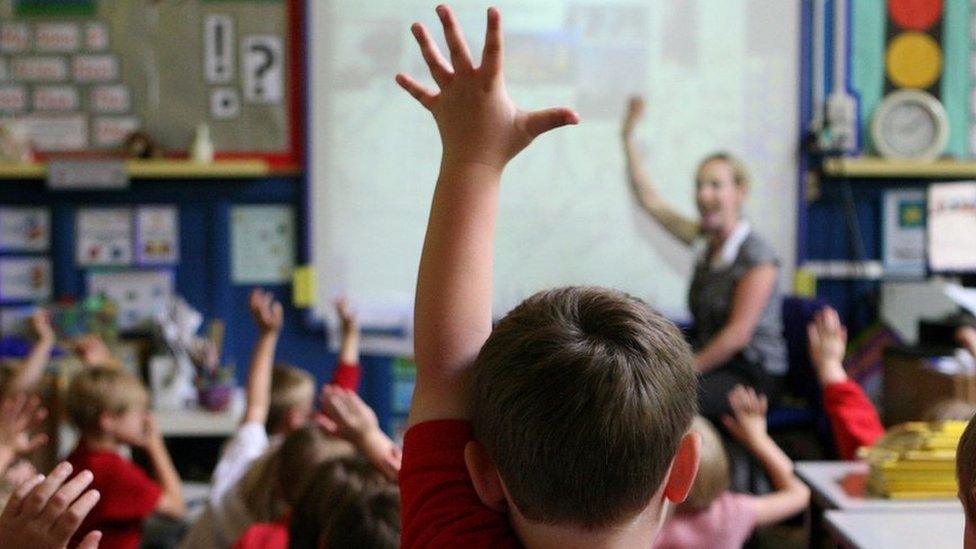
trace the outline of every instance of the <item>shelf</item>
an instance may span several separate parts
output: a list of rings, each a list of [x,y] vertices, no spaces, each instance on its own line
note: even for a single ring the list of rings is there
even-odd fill
[[[948,178],[954,179],[965,178],[976,178],[976,161],[939,160],[931,162],[905,161],[890,160],[877,157],[851,157],[849,158],[829,158],[824,161],[824,173],[829,176],[841,177],[864,178]]]
[[[126,170],[131,179],[217,179],[240,178],[258,178],[279,175],[296,175],[300,172],[297,168],[273,169],[263,160],[219,160],[209,164],[199,164],[186,160],[125,160]],[[33,179],[44,179],[47,175],[47,166],[43,163],[0,163],[0,180]]]

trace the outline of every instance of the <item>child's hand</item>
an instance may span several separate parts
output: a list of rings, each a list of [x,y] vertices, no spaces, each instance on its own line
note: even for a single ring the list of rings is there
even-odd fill
[[[424,25],[414,23],[412,30],[433,78],[440,90],[435,93],[405,74],[397,74],[396,82],[433,114],[441,136],[444,165],[472,163],[490,166],[500,170],[538,135],[561,126],[578,123],[578,115],[569,109],[559,108],[530,112],[519,110],[507,93],[502,69],[503,47],[500,14],[496,8],[489,8],[486,37],[481,66],[475,67],[461,30],[450,8],[440,4],[436,10],[441,21],[450,51],[451,63],[446,62]]]
[[[251,294],[249,300],[249,308],[260,333],[263,334],[276,334],[280,332],[283,324],[283,309],[281,303],[276,301],[271,293],[258,289],[254,289]]]
[[[8,464],[16,459],[29,454],[47,442],[47,436],[43,434],[30,435],[30,431],[42,422],[47,414],[46,409],[40,405],[40,401],[36,396],[28,397],[24,395],[18,395],[5,398],[0,405],[0,460]]]
[[[734,417],[726,415],[722,419],[724,425],[733,436],[745,445],[767,438],[766,424],[767,398],[763,395],[757,395],[753,389],[738,385],[727,395]]]
[[[622,127],[622,133],[624,137],[629,137],[632,133],[634,128],[642,117],[643,115],[645,103],[643,98],[639,95],[635,95],[630,97],[628,104],[627,110]]]
[[[379,429],[377,415],[355,392],[332,385],[325,385],[321,391],[322,407],[321,413],[317,417],[318,423],[329,433],[347,440],[358,445],[366,436]]]
[[[846,329],[841,323],[837,312],[829,307],[825,307],[816,314],[814,321],[807,326],[810,357],[822,386],[832,383],[847,381],[848,377],[842,363],[846,351],[847,333]]]
[[[38,308],[32,315],[30,319],[31,327],[41,342],[49,343],[53,343],[56,337],[55,332],[51,324],[50,314],[45,308]]]
[[[92,334],[88,334],[78,339],[75,345],[75,352],[86,366],[105,366],[117,363],[102,339],[98,335]]]
[[[348,300],[343,297],[335,301],[336,310],[340,321],[342,334],[347,335],[358,333],[359,329],[357,316],[349,307]]]
[[[962,326],[956,329],[955,335],[956,341],[972,354],[976,357],[976,328],[969,326]]]
[[[62,461],[47,477],[37,476],[20,485],[11,496],[0,517],[0,539],[5,549],[65,548],[69,540],[98,501],[100,494],[95,490],[86,490],[94,478],[90,471],[83,471],[65,483],[72,471],[70,464]],[[97,549],[102,534],[95,530],[85,536],[77,547],[81,549]]]

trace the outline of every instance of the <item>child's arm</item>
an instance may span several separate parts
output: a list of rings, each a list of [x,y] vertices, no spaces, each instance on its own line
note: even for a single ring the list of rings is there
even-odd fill
[[[176,470],[154,418],[150,412],[146,420],[146,433],[143,448],[147,455],[156,478],[163,490],[156,508],[157,513],[180,519],[186,512],[186,507],[182,493],[182,482]]]
[[[757,526],[769,525],[793,516],[806,508],[809,504],[810,490],[793,472],[793,463],[768,435],[766,428],[766,418],[767,402],[765,396],[759,396],[750,388],[738,386],[729,395],[729,401],[735,417],[725,416],[722,421],[728,430],[763,466],[769,477],[775,491],[770,494],[755,497],[755,513]]]
[[[446,62],[423,25],[414,23],[412,30],[439,90],[435,93],[405,74],[397,74],[397,82],[433,114],[442,140],[442,160],[420,263],[415,308],[415,358],[419,369],[410,414],[410,424],[436,419],[468,417],[468,370],[491,331],[493,233],[501,174],[506,164],[540,134],[563,125],[576,123],[579,117],[567,108],[530,112],[519,110],[506,92],[502,66],[503,49],[500,14],[495,8],[488,9],[488,24],[481,66],[475,67],[458,23],[450,9],[442,5],[437,8],[450,51],[451,65]]]
[[[47,436],[43,434],[30,435],[30,431],[42,422],[47,414],[46,409],[40,406],[40,401],[36,396],[28,397],[22,394],[5,397],[0,404],[0,477],[19,457],[28,455],[47,442]]]
[[[249,308],[258,331],[258,339],[254,348],[248,374],[246,394],[246,407],[243,422],[263,424],[266,422],[270,406],[271,381],[274,357],[279,334],[283,323],[283,309],[280,303],[274,300],[272,295],[256,288],[251,294],[249,300]]]
[[[350,441],[376,467],[392,480],[396,480],[401,464],[401,451],[392,440],[380,429],[375,412],[353,391],[334,386],[325,386],[322,391],[323,411],[317,418],[319,424],[329,433]]]
[[[340,387],[354,391],[358,391],[360,379],[360,331],[356,316],[349,308],[347,300],[343,298],[336,301],[336,309],[340,320],[341,334],[341,342],[337,365],[333,374],[331,383]]]
[[[23,363],[13,372],[6,390],[6,394],[14,394],[24,392],[32,392],[38,383],[48,362],[55,343],[55,333],[50,321],[50,314],[45,309],[38,309],[31,317],[31,326],[37,337],[37,340]]]
[[[640,155],[633,137],[633,131],[644,111],[644,100],[639,96],[632,96],[629,101],[627,111],[622,128],[622,136],[627,164],[627,169],[632,188],[643,208],[664,228],[676,238],[687,245],[692,245],[700,233],[699,223],[682,215],[667,204],[642,165]]]
[[[823,390],[823,404],[831,425],[840,459],[850,460],[854,458],[858,448],[871,445],[884,434],[884,429],[876,410],[859,385],[849,379],[842,363],[846,349],[847,333],[834,309],[827,307],[817,313],[814,320],[807,326],[811,361],[816,371],[818,379]]]

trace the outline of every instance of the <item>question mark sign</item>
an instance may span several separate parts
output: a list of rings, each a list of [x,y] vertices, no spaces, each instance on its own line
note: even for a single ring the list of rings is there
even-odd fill
[[[262,43],[256,43],[251,46],[251,51],[263,55],[263,61],[259,63],[255,70],[256,81],[255,84],[255,93],[260,96],[264,94],[264,88],[263,84],[264,76],[274,64],[274,53],[270,47]]]

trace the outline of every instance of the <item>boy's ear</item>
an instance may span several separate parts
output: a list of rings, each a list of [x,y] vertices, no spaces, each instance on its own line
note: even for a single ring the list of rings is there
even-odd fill
[[[667,478],[664,493],[667,499],[676,504],[683,502],[691,491],[698,469],[701,445],[701,435],[693,431],[689,431],[682,438]]]
[[[464,452],[465,463],[474,488],[483,504],[495,511],[504,512],[508,509],[503,486],[497,470],[489,457],[485,448],[478,442],[472,440],[466,444]]]
[[[298,429],[304,425],[309,418],[308,414],[299,408],[294,407],[285,412],[284,420],[286,432],[290,432]]]
[[[115,424],[115,416],[107,411],[103,411],[99,413],[97,424],[100,431],[104,433],[112,431]]]

